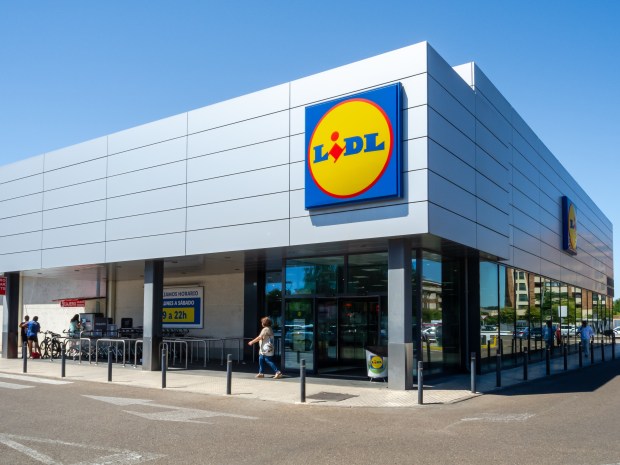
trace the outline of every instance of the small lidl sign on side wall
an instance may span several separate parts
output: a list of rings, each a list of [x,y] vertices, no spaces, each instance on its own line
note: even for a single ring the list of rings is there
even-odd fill
[[[402,196],[401,163],[401,87],[399,83],[307,107],[305,111],[306,157],[305,182],[305,208],[309,209],[362,201],[382,199]]]
[[[562,196],[562,209],[563,229],[562,233],[563,241],[563,249],[567,252],[574,255],[577,254],[577,241],[578,237],[577,230],[577,224],[576,209],[574,203],[566,196]]]
[[[163,302],[162,322],[164,328],[203,328],[203,287],[164,287]]]

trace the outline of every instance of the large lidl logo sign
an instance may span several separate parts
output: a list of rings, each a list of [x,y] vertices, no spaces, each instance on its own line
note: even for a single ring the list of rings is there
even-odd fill
[[[305,208],[309,209],[346,203],[402,196],[401,173],[400,125],[401,97],[400,83],[312,106],[306,108],[306,160],[305,183]]]
[[[576,210],[575,206],[569,198],[563,195],[562,200],[563,233],[563,249],[571,254],[577,254],[577,241],[578,237],[577,232],[577,223]]]

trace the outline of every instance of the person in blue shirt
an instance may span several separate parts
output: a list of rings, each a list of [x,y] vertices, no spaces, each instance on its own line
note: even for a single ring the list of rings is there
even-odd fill
[[[30,358],[32,359],[33,345],[35,349],[35,352],[40,353],[40,349],[38,341],[38,334],[40,331],[40,325],[38,322],[38,316],[34,316],[32,320],[28,324],[26,333],[28,341],[28,346]]]
[[[553,348],[556,329],[552,324],[552,320],[546,320],[546,324],[543,328],[543,340],[545,341],[546,347],[552,350]]]
[[[594,336],[594,332],[592,328],[588,324],[587,320],[582,320],[582,326],[577,332],[580,336],[582,344],[583,355],[584,354],[586,358],[589,357],[589,350],[590,342]]]

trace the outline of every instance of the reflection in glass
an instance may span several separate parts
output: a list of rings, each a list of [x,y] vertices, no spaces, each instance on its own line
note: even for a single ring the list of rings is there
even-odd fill
[[[387,253],[375,253],[371,254],[350,255],[348,258],[347,293],[355,295],[366,295],[387,292],[388,268],[388,257]]]
[[[342,284],[344,272],[344,256],[336,257],[323,257],[304,259],[292,259],[287,261],[286,270],[286,295],[309,295],[313,294],[328,295],[335,295],[342,292]]]

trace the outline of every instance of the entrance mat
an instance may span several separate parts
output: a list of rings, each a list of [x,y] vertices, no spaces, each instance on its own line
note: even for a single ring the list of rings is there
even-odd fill
[[[356,397],[360,397],[357,395],[352,395],[344,393],[323,392],[319,392],[319,393],[307,396],[308,399],[323,401],[332,401],[337,402],[345,400]]]

